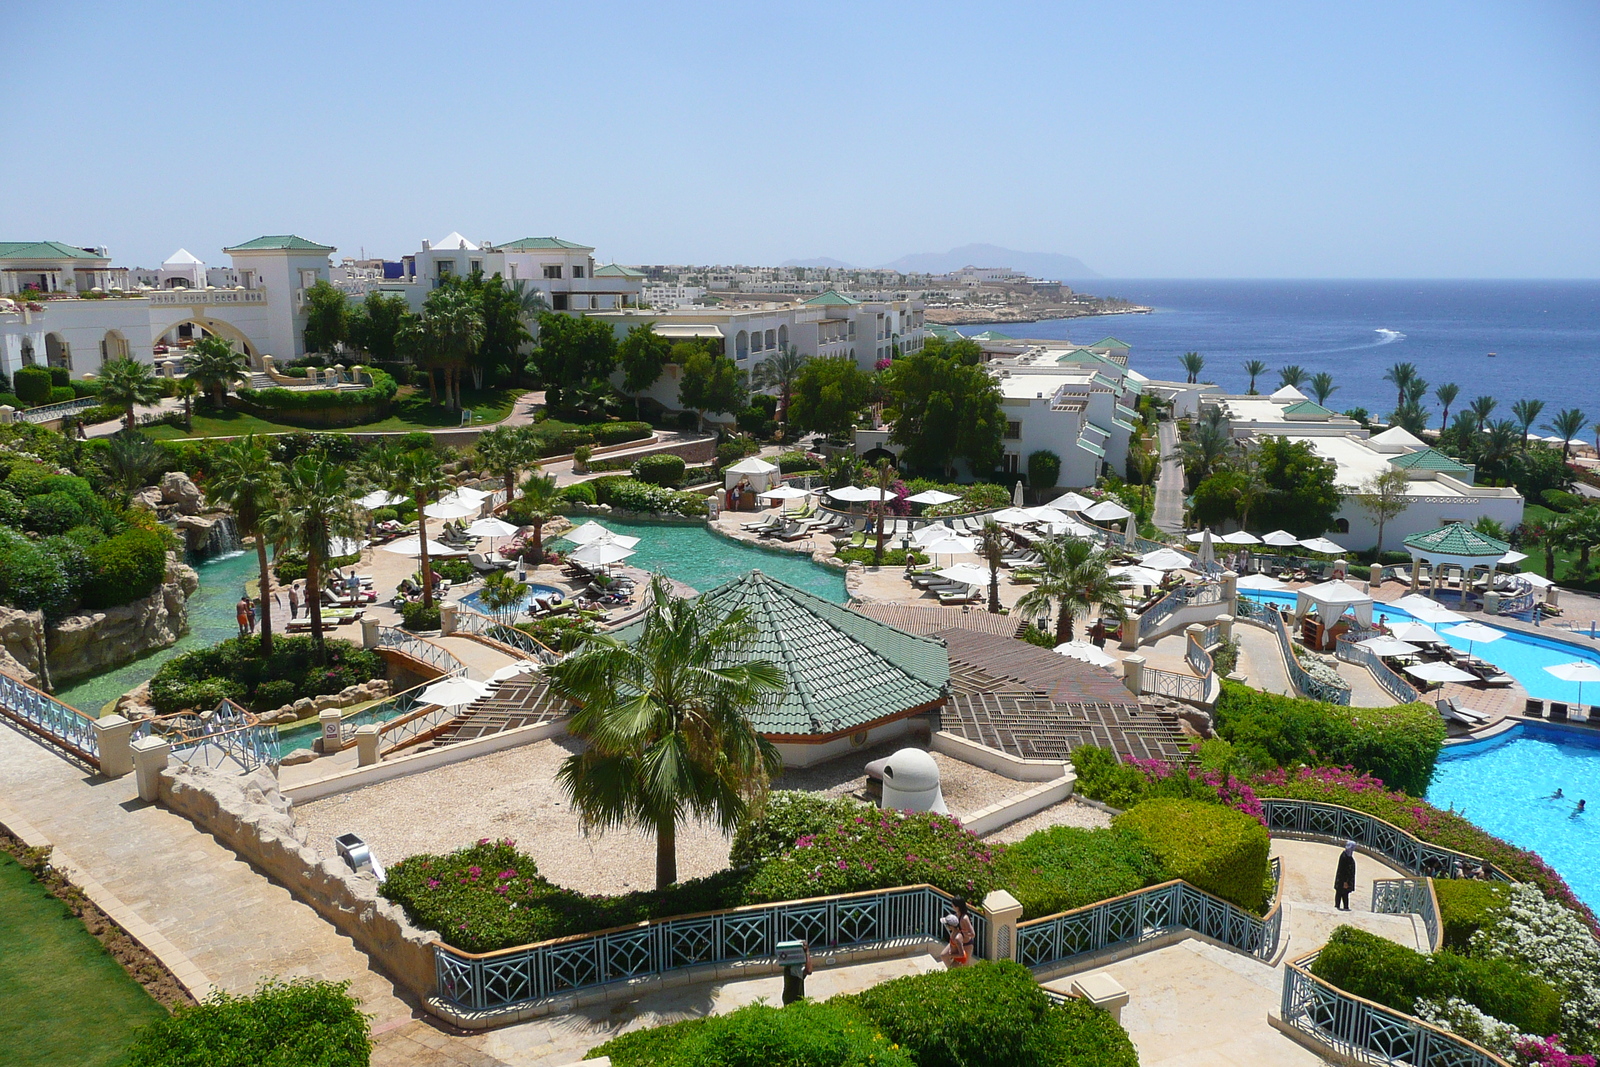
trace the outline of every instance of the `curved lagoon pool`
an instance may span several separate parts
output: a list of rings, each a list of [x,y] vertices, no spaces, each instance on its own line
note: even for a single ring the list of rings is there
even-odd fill
[[[1564,877],[1578,897],[1592,908],[1600,908],[1600,766],[1600,735],[1547,725],[1523,723],[1491,739],[1446,746],[1425,799],[1437,807],[1454,809],[1483,829],[1521,847],[1535,851]],[[1588,810],[1581,814],[1574,812],[1579,798],[1589,801]],[[1552,798],[1558,788],[1565,794],[1561,800]]]

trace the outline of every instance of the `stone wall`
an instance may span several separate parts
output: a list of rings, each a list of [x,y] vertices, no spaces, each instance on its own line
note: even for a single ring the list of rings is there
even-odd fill
[[[259,871],[288,889],[355,942],[384,974],[422,1001],[432,995],[436,981],[432,943],[438,935],[412,927],[402,909],[379,896],[376,881],[370,874],[353,872],[339,857],[325,857],[305,843],[305,832],[295,826],[289,803],[279,793],[277,780],[265,769],[246,776],[226,775],[203,768],[178,764],[160,773],[159,802],[193,823]]]
[[[47,690],[51,687],[44,622],[42,612],[0,606],[0,672],[16,678],[38,689]]]
[[[172,645],[188,630],[187,601],[199,586],[196,572],[169,553],[167,572],[163,584],[146,598],[108,609],[66,617],[46,627],[50,682],[56,686],[122,665],[149,652]]]

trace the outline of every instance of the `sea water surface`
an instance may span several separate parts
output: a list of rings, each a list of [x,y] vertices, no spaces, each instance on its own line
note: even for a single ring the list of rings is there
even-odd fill
[[[1179,359],[1187,351],[1199,351],[1207,361],[1200,380],[1213,381],[1229,392],[1244,392],[1249,382],[1242,363],[1259,358],[1273,368],[1256,384],[1264,393],[1278,386],[1277,368],[1296,363],[1312,374],[1329,371],[1337,387],[1328,405],[1342,411],[1360,406],[1378,415],[1394,409],[1397,394],[1382,376],[1394,362],[1412,362],[1430,386],[1424,404],[1436,426],[1442,413],[1432,388],[1449,381],[1461,387],[1455,410],[1483,394],[1499,399],[1494,418],[1511,418],[1510,405],[1523,397],[1546,402],[1534,432],[1560,408],[1578,407],[1592,424],[1600,419],[1600,281],[1208,281],[1104,279],[1079,284],[1083,291],[1154,307],[1154,313],[959,327],[966,335],[990,329],[1014,336],[1091,343],[1111,334],[1133,346],[1129,365],[1152,378],[1185,380]]]

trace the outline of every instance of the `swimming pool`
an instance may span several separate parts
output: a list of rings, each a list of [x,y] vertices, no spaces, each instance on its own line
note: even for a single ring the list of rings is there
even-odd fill
[[[530,583],[527,588],[527,592],[515,609],[515,614],[520,614],[536,598],[547,600],[553,596],[564,598],[566,594],[561,590],[548,585]],[[484,608],[481,602],[481,589],[462,597],[460,602],[473,611],[493,617],[497,613]],[[508,614],[513,612],[509,607],[503,610]]]
[[[1600,684],[1581,685],[1560,680],[1547,673],[1543,668],[1582,659],[1600,664],[1600,654],[1592,649],[1518,630],[1498,627],[1508,636],[1490,643],[1470,643],[1470,653],[1510,673],[1534,699],[1600,704]],[[1292,609],[1296,601],[1294,592],[1260,591],[1244,592],[1247,599]],[[1378,602],[1374,606],[1373,621],[1417,621],[1408,612]],[[1440,635],[1457,649],[1468,650],[1470,642],[1448,634]],[[1475,614],[1474,620],[1493,626],[1492,618]],[[1443,630],[1450,627],[1441,626],[1434,629]]]
[[[1491,739],[1446,746],[1440,757],[1426,800],[1440,808],[1452,808],[1485,830],[1539,855],[1564,877],[1579,898],[1590,906],[1600,908],[1600,868],[1594,861],[1600,854],[1600,745],[1600,737],[1574,729],[1523,723]],[[1575,815],[1577,799],[1587,799],[1591,810]],[[1551,799],[1558,787],[1564,799]]]
[[[663,573],[703,593],[752,570],[759,570],[782,581],[831,601],[842,603],[847,600],[842,569],[815,563],[805,554],[764,550],[714,534],[700,525],[620,521],[608,518],[597,521],[603,526],[619,534],[641,538],[635,554],[625,564],[654,573]]]

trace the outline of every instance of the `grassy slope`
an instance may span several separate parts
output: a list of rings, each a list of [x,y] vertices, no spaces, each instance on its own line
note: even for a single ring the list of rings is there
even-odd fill
[[[429,403],[426,393],[416,394],[409,386],[402,389],[388,417],[375,422],[337,429],[350,432],[398,432],[458,427],[461,423],[460,413]],[[166,425],[145,428],[145,432],[156,439],[169,440],[193,437],[230,436],[251,433],[301,432],[308,428],[270,421],[237,411],[195,413],[192,434],[181,427]],[[524,390],[517,388],[494,388],[480,391],[463,389],[463,406],[474,411],[474,426],[498,423],[511,413],[515,400]]]
[[[0,965],[0,1059],[12,1067],[90,1067],[120,1063],[136,1029],[166,1013],[58,900],[51,897],[13,858],[0,854]]]

